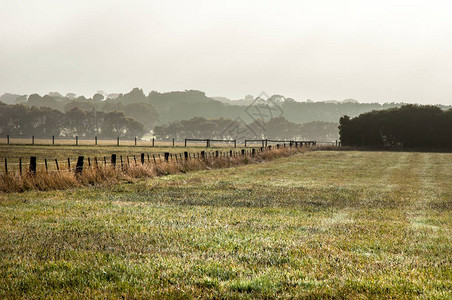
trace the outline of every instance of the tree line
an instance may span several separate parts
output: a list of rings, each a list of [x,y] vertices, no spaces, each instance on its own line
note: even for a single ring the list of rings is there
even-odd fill
[[[143,125],[143,134],[149,134],[153,129],[159,138],[167,136],[224,136],[224,123],[230,124],[239,116],[246,125],[246,138],[289,138],[300,137],[321,140],[334,140],[338,136],[337,122],[342,115],[353,117],[374,110],[379,111],[384,109],[401,107],[402,103],[359,103],[355,100],[316,102],[309,101],[299,102],[281,95],[273,95],[267,99],[257,102],[253,96],[248,96],[243,100],[233,101],[219,97],[214,99],[206,96],[204,92],[194,90],[178,91],[163,93],[152,91],[147,95],[140,88],[134,88],[128,93],[107,95],[102,92],[95,93],[90,99],[70,93],[64,96],[56,92],[41,96],[37,94],[25,95],[4,94],[0,97],[0,101],[22,104],[34,111],[49,108],[59,111],[64,124],[63,129],[54,129],[61,136],[69,136],[76,132],[80,136],[102,135],[111,137],[115,131],[120,132],[125,136],[141,132],[136,129],[130,130],[126,129],[118,130],[108,124],[111,115],[123,113],[118,124],[131,123],[125,127],[138,128],[132,119]],[[21,131],[23,135],[32,134],[38,136],[53,129],[40,129],[43,125],[28,125],[16,128],[12,125],[6,125],[2,122],[0,132],[11,131],[11,135]],[[203,123],[200,118],[205,118],[211,124],[206,126],[212,130],[198,130],[194,124],[192,129],[177,129],[198,122]],[[87,120],[83,122],[86,129],[81,125],[73,126],[68,120],[78,115]],[[94,125],[93,116],[100,117],[99,121]],[[451,107],[439,105],[440,109],[445,110]],[[271,111],[267,109],[273,105],[278,108]],[[78,113],[70,112],[75,109],[79,109]],[[106,128],[97,128],[104,123]],[[203,134],[195,135],[196,130]],[[129,121],[123,121],[127,116]]]
[[[403,107],[365,113],[353,118],[346,116],[340,118],[339,134],[343,146],[359,146],[389,148],[399,147],[414,148],[430,148],[435,149],[448,148],[452,148],[452,109],[442,110],[438,106],[424,105],[404,105]]]
[[[28,106],[49,107],[63,112],[67,112],[75,107],[88,111],[96,110],[105,112],[118,111],[124,112],[126,116],[132,117],[144,125],[146,131],[152,130],[155,125],[162,125],[183,120],[187,120],[197,117],[202,117],[210,119],[234,119],[238,116],[243,116],[246,109],[251,105],[265,109],[266,103],[257,104],[253,96],[247,96],[245,100],[233,101],[219,97],[215,98],[208,97],[204,92],[195,90],[177,91],[164,93],[152,91],[146,95],[142,89],[134,88],[130,92],[122,94],[111,94],[107,95],[101,92],[95,94],[90,98],[69,93],[64,96],[56,92],[41,96],[37,94],[23,95],[4,94],[0,97],[0,101],[9,104],[21,103]],[[402,103],[388,103],[384,104],[374,103],[360,103],[351,99],[341,102],[337,101],[315,102],[310,101],[298,102],[291,98],[287,98],[282,95],[273,95],[265,101],[275,103],[282,112],[272,117],[284,116],[288,121],[300,124],[314,121],[337,122],[341,116],[346,115],[353,117],[366,112],[402,106]],[[254,120],[246,119],[248,123]]]
[[[283,117],[273,118],[266,122],[260,120],[256,120],[249,124],[245,124],[241,121],[222,118],[216,119],[209,119],[201,117],[197,117],[189,120],[184,120],[160,126],[155,126],[154,133],[158,139],[169,139],[174,138],[178,139],[191,138],[231,139],[239,138],[256,139],[266,139],[310,140],[327,141],[332,141],[339,138],[337,130],[338,124],[333,122],[323,122],[319,121],[302,124],[298,124],[288,121]]]
[[[58,110],[46,107],[26,106],[22,104],[8,105],[0,102],[0,134],[4,135],[19,136],[29,136],[33,135],[42,138],[49,138],[50,136],[61,137],[71,137],[76,136],[88,138],[96,136],[103,138],[114,138],[119,137],[128,138],[132,138],[144,135],[144,128],[142,124],[131,117],[126,116],[123,112],[114,111],[110,112],[84,111],[77,107],[71,109],[64,113]]]

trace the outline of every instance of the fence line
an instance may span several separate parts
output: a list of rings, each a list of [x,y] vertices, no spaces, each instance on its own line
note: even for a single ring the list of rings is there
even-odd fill
[[[307,141],[295,140],[283,140],[263,139],[246,139],[245,142],[245,147],[251,142],[256,142],[261,143],[263,147],[267,147],[269,142],[270,143],[281,143],[288,144],[291,146],[293,145],[298,146],[298,144],[301,146],[305,145],[308,146],[314,146],[318,143],[314,140]]]
[[[85,146],[150,146],[154,147],[161,146],[181,146],[182,141],[178,141],[174,138],[167,140],[162,140],[158,141],[154,138],[147,140],[140,139],[136,137],[129,139],[117,137],[114,139],[101,139],[96,136],[93,138],[82,138],[78,136],[71,138],[58,138],[54,136],[47,138],[36,138],[34,135],[29,138],[25,137],[16,137],[14,138],[7,134],[6,139],[0,137],[0,144],[4,144],[9,145],[9,144],[22,145],[62,145]]]
[[[184,147],[187,147],[187,142],[193,141],[194,142],[205,142],[206,144],[206,148],[212,147],[211,146],[211,144],[212,142],[217,143],[234,143],[234,148],[238,147],[237,146],[237,141],[236,139],[232,140],[220,139],[202,139],[186,138],[184,142]]]
[[[71,159],[69,156],[64,164],[64,160],[54,159],[42,159],[38,161],[37,156],[31,156],[28,163],[22,161],[22,157],[18,159],[18,163],[12,162],[6,158],[4,160],[4,171],[0,173],[6,174],[17,173],[21,174],[25,173],[34,175],[39,172],[74,172],[81,175],[85,168],[112,167],[116,169],[119,165],[122,170],[133,165],[156,165],[161,163],[176,162],[185,162],[191,160],[205,160],[223,158],[231,158],[241,156],[254,156],[258,153],[274,149],[271,145],[268,146],[249,149],[222,151],[218,150],[214,151],[209,151],[191,152],[185,151],[182,153],[174,153],[164,152],[163,157],[158,153],[141,153],[138,155],[120,155],[112,154],[108,159],[106,155],[100,158],[96,156],[90,157],[80,156],[75,160],[76,164],[71,167]],[[297,148],[302,146],[297,144],[286,145],[291,148],[293,147]],[[285,148],[285,144],[281,145],[277,143],[276,149]],[[19,170],[16,168],[11,169],[11,166],[19,166]]]
[[[120,137],[116,137],[116,139],[100,139],[96,136],[93,138],[88,139],[88,138],[83,139],[76,136],[72,138],[64,138],[56,139],[54,135],[49,139],[42,138],[36,139],[34,135],[29,139],[21,137],[13,138],[9,135],[6,135],[6,141],[0,138],[0,144],[38,145],[72,145],[77,146],[82,145],[86,146],[90,145],[97,146],[149,146],[153,147],[162,146],[170,146],[174,147],[181,146],[181,142],[185,148],[188,142],[202,142],[206,144],[206,148],[210,148],[212,143],[225,143],[227,144],[234,143],[234,148],[237,147],[237,139],[201,139],[187,138],[183,141],[178,141],[174,138],[157,141],[154,137],[148,141],[134,137],[134,139],[121,139]],[[262,145],[262,147],[267,147],[269,143],[280,143],[297,144],[310,146],[319,143],[340,146],[340,142],[338,140],[331,142],[318,142],[314,140],[287,140],[265,139],[245,139],[244,146],[246,147],[251,143],[257,143]]]

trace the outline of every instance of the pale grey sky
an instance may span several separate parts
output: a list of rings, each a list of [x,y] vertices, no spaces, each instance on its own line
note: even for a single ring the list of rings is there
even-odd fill
[[[42,94],[54,91],[64,94],[70,92],[92,96],[95,91],[126,92],[135,87],[143,88],[146,93],[152,90],[163,91],[194,89],[205,91],[209,96],[223,96],[235,99],[265,91],[269,94],[280,94],[302,101],[354,98],[364,102],[408,102],[452,104],[452,1],[385,1],[347,0],[277,1],[230,1],[182,1],[42,0],[16,1],[0,0],[0,94],[8,92],[29,94],[35,92]]]

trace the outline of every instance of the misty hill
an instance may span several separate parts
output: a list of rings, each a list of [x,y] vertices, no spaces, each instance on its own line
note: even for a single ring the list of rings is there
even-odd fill
[[[241,100],[231,100],[224,97],[209,98],[204,92],[195,90],[177,91],[162,93],[153,91],[146,95],[142,89],[136,88],[126,94],[113,94],[97,93],[90,98],[70,93],[63,97],[59,92],[53,92],[43,96],[36,94],[25,96],[9,94],[4,94],[1,98],[3,103],[23,103],[28,106],[49,107],[65,113],[76,107],[86,111],[93,111],[108,112],[115,111],[124,112],[125,116],[133,117],[138,121],[143,124],[146,130],[151,130],[156,125],[163,125],[179,121],[200,117],[211,119],[225,118],[234,120],[240,117],[245,123],[250,123],[258,119],[265,121],[272,118],[283,117],[291,122],[300,124],[315,121],[336,122],[344,115],[354,117],[367,112],[397,107],[401,107],[404,103],[359,103],[353,99],[347,99],[343,101],[330,100],[323,102],[299,102],[281,95],[274,95],[269,98],[256,102],[252,96],[247,96]],[[443,110],[451,107],[438,105]],[[269,107],[273,107],[273,111],[269,111]]]
[[[21,102],[27,101],[27,96],[25,95],[21,95],[8,93],[4,93],[1,97],[0,95],[0,102],[2,102],[6,104],[15,104]]]

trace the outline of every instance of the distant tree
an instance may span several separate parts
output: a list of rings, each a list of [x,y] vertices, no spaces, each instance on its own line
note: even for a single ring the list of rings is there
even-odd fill
[[[64,97],[63,95],[58,92],[49,92],[48,95],[54,99],[63,99]]]
[[[77,98],[77,95],[73,93],[67,93],[65,97],[66,98],[70,100],[73,100]]]
[[[132,117],[138,121],[143,124],[144,128],[147,130],[151,130],[159,119],[159,115],[156,109],[151,104],[145,103],[131,103],[122,107],[120,110],[124,112],[126,116]]]
[[[61,110],[64,105],[64,101],[58,100],[49,95],[46,95],[42,97],[40,95],[36,94],[32,94],[28,97],[28,101],[25,103],[29,106],[46,107],[47,107]]]
[[[87,133],[88,122],[87,115],[86,111],[83,110],[78,107],[75,107],[66,112],[66,114],[68,121],[68,132],[69,132],[71,136],[85,136]]]
[[[24,95],[17,97],[15,101],[15,103],[20,104],[26,103],[28,98],[27,95]]]
[[[129,93],[124,94],[120,94],[116,99],[114,99],[115,102],[119,102],[123,104],[140,103],[146,103],[147,99],[142,89],[136,88],[132,89]]]
[[[78,108],[85,111],[91,111],[96,109],[96,105],[95,104],[92,100],[84,99],[80,97],[75,100],[68,102],[64,107],[64,111],[68,112],[74,108]]]
[[[134,119],[130,117],[126,117],[123,112],[109,112],[104,115],[104,123],[102,127],[102,132],[104,136],[112,138],[121,137],[132,138],[136,136],[141,136],[144,134],[144,130],[143,125]]]
[[[105,96],[104,98],[104,95],[97,93],[93,95],[93,101],[99,102],[104,100]]]
[[[6,104],[13,104],[17,103],[17,99],[21,97],[25,97],[22,95],[8,93],[4,93],[1,97],[0,95],[0,102],[2,102]]]

